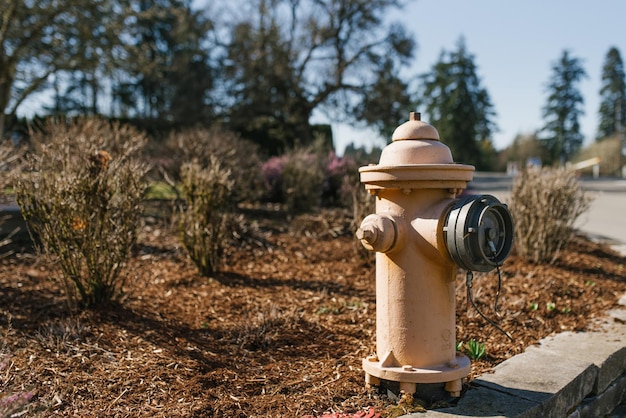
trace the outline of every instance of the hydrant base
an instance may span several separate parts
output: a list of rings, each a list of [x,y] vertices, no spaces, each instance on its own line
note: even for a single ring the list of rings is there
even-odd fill
[[[401,366],[399,367],[383,367],[380,361],[371,361],[371,359],[363,359],[362,366],[367,375],[380,379],[404,383],[442,383],[449,382],[464,378],[470,373],[471,365],[469,358],[467,356],[457,353],[454,364],[448,364],[432,366],[425,368]]]

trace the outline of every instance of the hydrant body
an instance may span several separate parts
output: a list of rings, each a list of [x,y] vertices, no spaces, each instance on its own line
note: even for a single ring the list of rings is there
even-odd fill
[[[376,213],[368,216],[363,220],[357,234],[363,245],[376,253],[376,354],[362,360],[367,384],[379,384],[381,379],[400,383],[400,390],[414,394],[417,384],[446,383],[445,388],[454,396],[460,396],[461,381],[470,371],[470,360],[456,350],[455,305],[455,281],[457,265],[447,249],[446,223],[457,196],[473,178],[474,166],[453,163],[449,148],[441,143],[436,129],[420,120],[418,115],[412,113],[410,121],[398,127],[393,136],[393,142],[383,150],[379,164],[359,168],[361,181],[370,192],[376,196]]]

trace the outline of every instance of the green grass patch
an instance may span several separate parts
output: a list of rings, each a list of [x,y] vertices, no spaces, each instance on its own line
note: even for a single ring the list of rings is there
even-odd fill
[[[173,200],[177,198],[176,190],[170,185],[164,182],[154,182],[150,184],[146,189],[144,198],[147,200]]]

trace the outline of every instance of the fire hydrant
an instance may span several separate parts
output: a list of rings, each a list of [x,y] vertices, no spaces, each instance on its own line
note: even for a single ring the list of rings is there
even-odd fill
[[[457,267],[475,271],[488,271],[501,264],[510,251],[512,243],[512,222],[507,207],[490,195],[456,198],[473,178],[474,166],[454,163],[450,149],[439,141],[439,134],[433,126],[421,121],[418,113],[411,113],[409,121],[396,128],[391,143],[382,152],[379,163],[360,168],[360,178],[366,189],[376,196],[376,213],[364,218],[356,234],[365,248],[376,252],[376,354],[366,357],[362,362],[367,385],[379,385],[382,381],[398,382],[401,392],[414,394],[418,384],[443,383],[444,390],[456,397],[460,396],[462,381],[470,372],[470,359],[456,350],[455,305],[455,280]]]

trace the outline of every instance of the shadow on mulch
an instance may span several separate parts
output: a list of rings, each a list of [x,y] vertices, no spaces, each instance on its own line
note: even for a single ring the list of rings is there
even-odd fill
[[[364,297],[370,295],[363,289],[356,289],[345,284],[326,280],[319,280],[312,278],[299,279],[293,278],[288,279],[268,278],[257,278],[233,272],[225,272],[217,275],[214,279],[222,285],[229,287],[246,287],[255,289],[264,288],[269,288],[288,287],[294,290],[305,290],[318,292],[322,291],[345,297],[363,296]]]
[[[111,325],[124,330],[134,336],[140,337],[156,346],[169,350],[177,356],[197,361],[205,369],[213,369],[226,366],[228,363],[218,359],[228,359],[228,351],[226,350],[216,356],[208,356],[201,350],[197,348],[206,345],[206,340],[211,332],[207,330],[200,331],[179,322],[173,321],[134,311],[121,304],[112,303],[91,309],[92,316],[98,323]],[[116,344],[111,340],[111,347]]]

